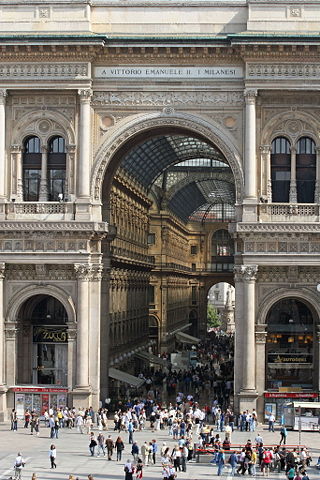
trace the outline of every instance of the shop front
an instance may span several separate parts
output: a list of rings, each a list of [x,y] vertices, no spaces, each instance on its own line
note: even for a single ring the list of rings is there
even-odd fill
[[[277,421],[282,422],[284,414],[284,408],[288,403],[295,402],[299,400],[302,402],[317,402],[319,399],[319,394],[315,392],[267,392],[264,394],[265,402],[265,418],[266,420],[271,413],[273,413]]]
[[[23,419],[25,411],[28,409],[30,411],[34,410],[38,415],[42,415],[51,408],[55,409],[67,406],[68,390],[67,388],[51,387],[53,388],[34,386],[14,386],[11,390],[14,394],[14,403],[18,418]]]

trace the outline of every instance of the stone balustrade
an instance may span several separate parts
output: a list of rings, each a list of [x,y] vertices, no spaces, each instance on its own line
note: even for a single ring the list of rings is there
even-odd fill
[[[259,204],[259,222],[290,222],[294,221],[305,222],[319,222],[319,205],[315,204],[297,204],[275,203],[268,204]]]

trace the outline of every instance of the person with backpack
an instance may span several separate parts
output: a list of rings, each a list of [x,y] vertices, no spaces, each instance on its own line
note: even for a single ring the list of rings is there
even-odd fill
[[[15,477],[16,480],[21,480],[22,470],[25,465],[25,462],[20,452],[19,452],[16,458],[14,463]]]

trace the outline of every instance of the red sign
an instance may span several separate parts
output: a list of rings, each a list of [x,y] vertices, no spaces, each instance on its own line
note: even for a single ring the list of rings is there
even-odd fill
[[[59,393],[68,392],[68,388],[57,388],[37,387],[13,387],[11,390],[14,392],[20,392],[39,393]]]
[[[42,400],[41,413],[43,416],[44,412],[49,410],[49,394],[43,394],[41,397]]]
[[[264,394],[265,398],[318,398],[318,393],[302,393],[304,392],[298,393],[282,392],[276,393],[266,393]]]

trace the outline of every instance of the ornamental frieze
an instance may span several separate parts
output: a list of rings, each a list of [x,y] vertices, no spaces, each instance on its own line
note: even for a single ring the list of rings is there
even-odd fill
[[[300,284],[304,284],[308,283],[316,285],[319,281],[320,275],[320,267],[302,266],[274,266],[268,267],[260,266],[258,274],[258,282],[262,284],[269,283],[282,283],[286,285],[289,283]]]
[[[320,253],[320,241],[301,242],[297,241],[278,241],[268,242],[264,242],[244,241],[244,252],[247,253],[274,253],[272,254],[295,253],[293,254],[300,253],[308,254]]]
[[[95,106],[139,106],[143,107],[152,106],[162,106],[173,105],[181,107],[186,106],[186,107],[201,105],[213,107],[223,105],[242,106],[244,102],[244,98],[242,92],[194,92],[190,91],[178,92],[148,92],[134,91],[130,92],[124,91],[113,91],[109,92],[94,92],[91,103]]]
[[[246,75],[250,80],[255,79],[260,80],[262,79],[267,80],[271,79],[282,80],[295,79],[299,80],[306,79],[313,79],[318,80],[320,76],[320,63],[280,63],[248,63],[246,69]]]
[[[0,68],[0,78],[3,80],[14,80],[22,78],[30,80],[35,79],[72,79],[76,80],[83,79],[89,79],[89,63],[85,62],[76,62],[78,63],[67,62],[37,63],[33,63],[1,63]]]

